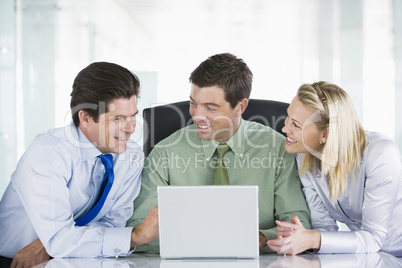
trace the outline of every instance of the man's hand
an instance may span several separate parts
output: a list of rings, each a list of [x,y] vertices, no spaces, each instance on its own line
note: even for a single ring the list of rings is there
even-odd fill
[[[147,244],[151,242],[157,238],[159,234],[158,210],[158,206],[154,206],[149,213],[142,223],[135,228],[133,229],[132,233],[131,242],[131,246],[132,248],[143,244]]]
[[[264,248],[265,247],[267,242],[267,238],[260,232],[259,233],[259,248],[260,250]]]
[[[46,261],[50,259],[50,257],[47,253],[46,250],[39,239],[37,239],[30,244],[25,247],[18,252],[16,254],[14,257],[11,265],[10,268],[20,268],[31,267]]]

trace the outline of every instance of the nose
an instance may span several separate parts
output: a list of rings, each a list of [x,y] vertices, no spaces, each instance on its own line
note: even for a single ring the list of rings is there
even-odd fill
[[[193,105],[191,106],[190,107],[190,112],[189,110],[191,117],[192,115],[193,120],[205,120],[207,116],[203,115],[201,107],[199,105],[197,106]]]
[[[133,119],[128,119],[125,124],[123,130],[127,133],[131,134],[134,133],[136,125],[136,120],[135,118]]]
[[[290,127],[289,129],[288,122],[289,118],[287,116],[284,123],[284,127],[282,128],[282,132],[286,134],[289,133]]]

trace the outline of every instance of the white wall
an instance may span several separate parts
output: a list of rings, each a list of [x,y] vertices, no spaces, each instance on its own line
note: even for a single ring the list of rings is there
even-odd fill
[[[335,82],[348,91],[354,101],[364,126],[368,129],[380,131],[397,140],[402,148],[401,108],[397,104],[402,102],[402,89],[401,76],[396,76],[396,69],[401,70],[401,21],[397,15],[401,15],[402,0],[283,0],[177,0],[171,1],[154,0],[0,0],[0,104],[0,148],[5,154],[0,155],[0,197],[19,158],[37,134],[53,127],[65,126],[70,121],[69,100],[73,79],[79,71],[93,61],[110,61],[124,66],[135,72],[142,80],[142,95],[139,105],[141,109],[155,105],[188,99],[189,93],[188,75],[199,63],[211,55],[223,52],[231,52],[244,59],[254,73],[252,98],[270,99],[290,102],[301,83],[323,80]],[[141,118],[133,139],[140,142],[142,137]]]

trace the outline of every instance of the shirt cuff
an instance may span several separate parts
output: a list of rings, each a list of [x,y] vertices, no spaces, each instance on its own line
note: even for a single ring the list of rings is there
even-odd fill
[[[107,228],[104,235],[103,247],[103,251],[102,255],[105,257],[115,257],[122,256],[124,257],[129,255],[133,252],[135,248],[130,250],[132,229],[131,227],[119,227],[117,228]]]
[[[271,229],[265,230],[259,230],[267,239],[267,241],[273,239],[275,239],[277,237],[276,232],[276,227]],[[272,251],[266,244],[264,248],[260,250],[260,254],[271,253],[275,252],[273,251]]]
[[[357,237],[353,232],[347,231],[320,231],[321,237],[321,245],[320,249],[317,253],[355,253],[357,248],[356,243]]]
[[[259,232],[261,232],[267,239],[267,241],[272,239],[276,239],[277,237],[277,227],[272,228],[267,230],[259,230]]]

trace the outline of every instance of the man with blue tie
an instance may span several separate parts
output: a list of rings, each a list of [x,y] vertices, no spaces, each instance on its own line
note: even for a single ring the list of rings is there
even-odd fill
[[[125,227],[127,221],[133,213],[133,201],[139,193],[144,156],[140,147],[128,138],[135,132],[137,105],[140,83],[137,77],[127,69],[116,64],[104,62],[96,62],[83,69],[75,78],[70,102],[73,122],[66,127],[53,129],[36,137],[20,160],[0,204],[0,256],[14,259],[11,267],[28,267],[42,262],[50,257],[108,257],[127,256],[139,245],[150,242],[158,236],[157,207],[151,210],[143,224],[135,228]]]

